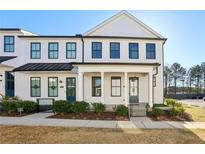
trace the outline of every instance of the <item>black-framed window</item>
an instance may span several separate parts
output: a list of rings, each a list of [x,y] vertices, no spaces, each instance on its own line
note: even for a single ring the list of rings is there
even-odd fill
[[[66,45],[66,58],[69,59],[76,59],[76,43],[74,42],[67,42]]]
[[[146,46],[146,58],[149,59],[156,59],[156,45],[152,43],[147,43]]]
[[[31,89],[31,97],[40,97],[41,93],[41,81],[40,77],[31,77],[31,87],[30,85]]]
[[[138,43],[129,43],[129,59],[138,59],[139,57],[139,52]]]
[[[51,59],[58,59],[58,43],[56,42],[49,42],[48,45],[48,58]]]
[[[121,77],[111,77],[111,96],[116,97],[120,97],[121,95]]]
[[[4,36],[4,52],[14,52],[15,48],[15,37],[13,36]]]
[[[48,80],[48,97],[57,97],[58,95],[58,78],[56,77],[49,77]]]
[[[101,95],[101,77],[92,77],[92,96],[95,97],[100,97]]]
[[[31,59],[40,59],[41,57],[41,43],[39,42],[31,42]]]
[[[100,42],[92,42],[92,58],[102,58],[102,43]]]
[[[121,58],[120,57],[120,43],[116,42],[111,42],[110,45],[110,58],[117,59]]]

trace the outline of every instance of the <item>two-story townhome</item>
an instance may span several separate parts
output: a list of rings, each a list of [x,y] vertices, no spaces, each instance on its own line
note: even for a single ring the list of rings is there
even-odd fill
[[[69,36],[52,36],[38,35],[19,29],[0,28],[0,93],[4,95],[13,96],[17,96],[24,100],[32,100],[36,101],[39,98],[52,98],[56,100],[60,100],[96,102],[102,102],[108,106],[112,106],[118,104],[123,104],[128,105],[134,103],[147,103],[151,108],[154,103],[163,103],[163,75],[164,55],[163,47],[166,39],[162,36],[130,14],[126,11],[122,11],[85,33],[81,35]]]

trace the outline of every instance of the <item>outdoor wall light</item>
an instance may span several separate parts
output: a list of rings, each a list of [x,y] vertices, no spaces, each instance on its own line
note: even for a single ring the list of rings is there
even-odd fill
[[[62,83],[62,80],[60,80],[59,83]]]

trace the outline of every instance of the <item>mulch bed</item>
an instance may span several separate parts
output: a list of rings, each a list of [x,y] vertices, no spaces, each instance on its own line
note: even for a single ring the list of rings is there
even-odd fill
[[[53,115],[46,118],[50,118],[65,119],[75,119],[90,120],[113,120],[128,121],[129,119],[129,117],[127,116],[119,116],[117,115],[113,112],[105,112],[101,114],[100,115],[95,113],[96,112],[88,112],[84,113],[78,113],[80,114],[74,113],[58,114]]]
[[[162,115],[158,117],[155,117],[151,115],[148,115],[148,117],[152,119],[154,121],[193,121],[191,117],[190,118],[190,114],[189,116],[186,112],[182,117],[176,116],[178,117],[174,117],[164,114],[166,115]]]
[[[28,115],[28,113],[22,113],[21,115],[17,112],[13,112],[9,114],[6,112],[0,112],[0,118],[1,116],[6,117],[20,117]]]

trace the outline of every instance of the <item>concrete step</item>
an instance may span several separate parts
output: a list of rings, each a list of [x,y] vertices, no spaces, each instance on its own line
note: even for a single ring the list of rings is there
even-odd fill
[[[134,112],[130,115],[133,117],[137,117],[137,116],[141,117],[146,116],[146,112]]]

